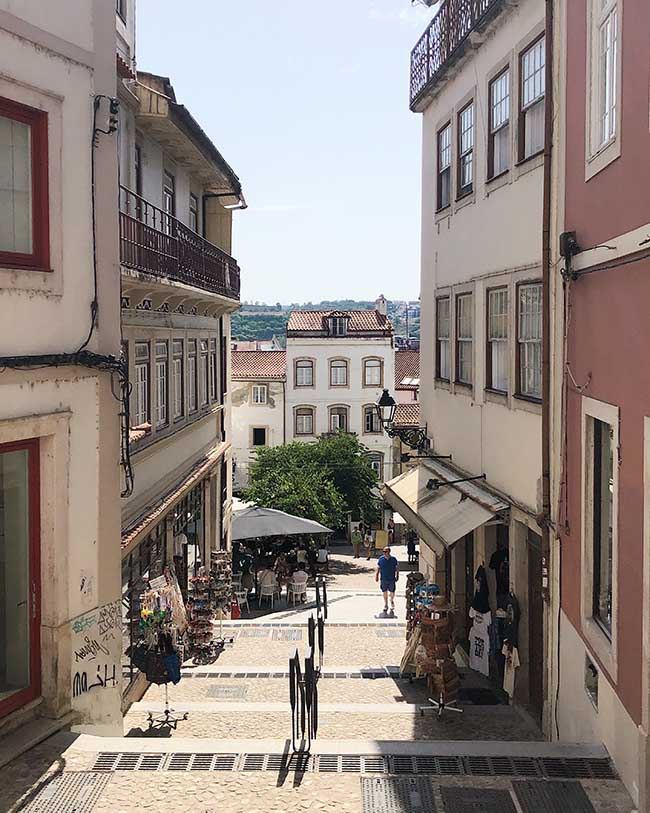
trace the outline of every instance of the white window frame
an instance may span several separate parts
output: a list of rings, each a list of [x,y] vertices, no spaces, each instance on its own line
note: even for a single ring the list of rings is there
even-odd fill
[[[623,41],[621,36],[623,7],[622,0],[588,0],[587,9],[588,52],[587,62],[586,125],[586,157],[585,180],[589,180],[621,155],[622,98],[622,57]],[[611,17],[615,14],[616,34],[613,44],[615,52],[611,67],[615,75],[611,87],[614,99],[615,107],[612,119],[613,131],[604,140],[602,130],[604,85],[606,77],[603,72],[601,40],[603,28]]]
[[[438,168],[437,176],[436,207],[437,212],[442,211],[451,205],[452,197],[452,124],[449,120],[437,133],[436,141]],[[445,179],[447,184],[447,196],[444,195],[443,190],[445,183]]]
[[[133,426],[140,426],[149,422],[150,396],[150,350],[148,342],[135,342],[134,351],[135,364],[134,367],[135,375],[134,398],[134,417]]]
[[[268,389],[266,384],[253,384],[251,388],[251,400],[254,405],[267,405],[267,391]]]
[[[168,345],[167,341],[163,341],[157,340],[155,344],[156,395],[156,428],[161,428],[167,425],[168,421],[168,399],[169,377],[169,362]]]
[[[329,366],[329,387],[348,387],[348,371],[349,365],[347,359],[338,358],[330,359]]]
[[[475,105],[473,99],[462,108],[458,115],[458,157],[457,198],[461,198],[472,193],[474,189],[474,173],[475,119]]]
[[[184,343],[182,339],[176,339],[172,341],[172,368],[173,390],[173,421],[181,419],[184,414],[184,383],[183,379],[184,371]]]
[[[375,405],[365,405],[363,408],[363,434],[382,434],[382,429]]]
[[[519,162],[525,161],[543,152],[545,135],[544,122],[546,99],[546,42],[545,35],[543,34],[522,50],[519,55],[519,125],[518,129],[519,149]],[[527,152],[526,147],[527,138],[529,113],[539,106],[542,106],[542,143],[538,149]],[[532,68],[527,74],[526,69],[527,63]],[[541,53],[541,59],[536,59],[538,53]]]
[[[517,303],[516,307],[517,319],[517,344],[518,350],[517,389],[516,396],[541,400],[542,396],[542,334],[543,312],[543,290],[541,281],[534,281],[517,285]],[[534,288],[538,289],[538,304],[539,302],[537,336],[528,335],[528,331],[522,329],[523,320],[526,316],[530,316],[532,312],[522,313],[522,291]],[[537,354],[538,366],[537,376],[539,383],[539,390],[533,391],[528,385],[529,379],[524,373],[531,368],[530,357]]]
[[[371,357],[363,360],[363,386],[370,388],[378,388],[382,386],[383,378],[383,363],[382,359],[375,357]],[[370,370],[378,370],[378,381],[369,380],[368,372]]]
[[[350,408],[344,405],[336,405],[329,408],[329,432],[335,432],[337,431],[350,432]],[[341,418],[344,416],[344,426],[341,426]]]
[[[210,364],[208,348],[208,340],[203,339],[199,341],[200,359],[200,404],[203,408],[209,404],[209,368]]]
[[[582,396],[582,531],[581,535],[582,569],[581,611],[582,631],[590,649],[615,683],[617,679],[618,658],[617,660],[618,588],[619,462],[620,451],[619,428],[620,413],[618,406]],[[591,466],[593,455],[593,434],[589,427],[593,425],[590,419],[595,419],[611,425],[613,435],[612,442],[614,448],[612,530],[612,621],[611,638],[605,631],[602,625],[593,616],[593,584],[594,566],[593,543],[593,484]]]
[[[490,164],[488,171],[488,181],[498,177],[510,169],[511,159],[510,118],[511,118],[510,91],[511,72],[508,64],[489,82],[488,89],[489,117],[489,144]],[[506,143],[507,153],[507,160],[505,166],[497,165],[497,146],[503,139]]]
[[[217,400],[218,396],[217,384],[218,380],[218,365],[217,342],[216,338],[211,338],[209,341],[209,353],[210,357],[209,366],[209,376],[210,398],[213,402]]]
[[[488,345],[487,352],[490,356],[490,380],[486,381],[488,389],[501,393],[509,393],[509,345],[508,341],[509,327],[509,292],[506,286],[487,290],[487,341]],[[502,373],[506,380],[499,380],[499,363],[503,368]],[[503,358],[499,360],[499,354],[503,354]]]
[[[474,381],[474,370],[473,363],[474,359],[473,344],[474,310],[474,295],[470,292],[463,292],[456,294],[455,301],[456,354],[455,369],[455,384],[466,387],[473,387]],[[469,346],[469,356],[470,374],[468,379],[461,377],[461,346],[465,347]],[[468,303],[469,313],[469,329],[462,332],[460,328],[461,314],[461,303]]]
[[[349,320],[348,317],[342,316],[330,317],[330,332],[332,336],[338,336],[336,337],[346,336],[348,331],[348,324]]]
[[[296,359],[294,363],[294,373],[295,377],[294,386],[295,388],[302,387],[313,387],[314,385],[315,365],[313,359]],[[306,377],[303,372],[302,376],[299,371],[305,371],[309,370],[309,382],[299,380]]]
[[[315,411],[313,407],[305,406],[301,406],[296,408],[294,419],[294,430],[296,436],[310,436],[314,435]],[[300,427],[304,427],[308,419],[309,425],[308,431],[306,428],[300,429]],[[302,412],[306,414],[299,414]]]
[[[371,453],[369,462],[371,467],[376,474],[379,481],[383,481],[383,473],[384,457],[383,453],[376,453]]]
[[[188,340],[187,377],[188,403],[188,412],[195,413],[198,409],[198,402],[197,355],[198,349],[196,339]],[[192,352],[192,346],[194,349]]]
[[[449,382],[451,377],[451,297],[448,295],[444,296],[440,296],[436,298],[436,312],[435,316],[436,324],[436,340],[435,377],[439,380]],[[442,302],[446,303],[447,313],[446,317],[441,317],[440,306]],[[443,328],[446,321],[446,332],[441,332],[441,326]],[[445,364],[443,366],[443,349],[444,353]],[[443,374],[446,368],[446,375]]]

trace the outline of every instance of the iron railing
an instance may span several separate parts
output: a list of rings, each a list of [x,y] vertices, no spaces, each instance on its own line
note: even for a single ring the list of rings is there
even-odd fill
[[[122,185],[120,191],[120,252],[121,262],[124,266],[162,278],[166,278],[237,300],[240,294],[240,269],[235,259],[202,237],[177,219]]]
[[[481,23],[484,17],[497,6],[502,4],[502,0],[443,0],[442,5],[411,52],[410,77],[410,105],[412,110],[430,85],[453,57],[475,27]]]

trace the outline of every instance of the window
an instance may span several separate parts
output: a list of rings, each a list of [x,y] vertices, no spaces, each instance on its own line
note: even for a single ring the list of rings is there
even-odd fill
[[[450,297],[443,297],[436,300],[436,369],[435,374],[438,379],[450,381]]]
[[[267,385],[263,384],[258,385],[254,384],[252,387],[252,400],[253,404],[260,405],[265,405],[267,402]]]
[[[612,630],[612,590],[614,499],[614,435],[613,428],[610,424],[589,416],[588,434],[590,455],[590,474],[589,478],[592,513],[591,522],[591,539],[593,562],[592,603],[592,613],[594,618],[611,638]]]
[[[470,293],[456,296],[456,382],[463,384],[471,385],[473,381],[472,371],[473,327],[472,311],[473,303],[473,297]]]
[[[458,115],[458,142],[459,146],[458,163],[458,197],[461,197],[472,192],[473,186],[473,160],[474,138],[474,103],[470,102]]]
[[[383,480],[383,456],[379,453],[375,453],[370,456],[369,462],[372,469],[376,475],[379,480]]]
[[[347,386],[348,380],[348,364],[346,360],[340,359],[335,359],[330,362],[330,386]]]
[[[188,340],[188,383],[187,381],[189,408],[190,413],[196,411],[198,407],[197,404],[197,345],[196,340]]]
[[[616,0],[597,0],[600,11],[598,18],[598,121],[599,130],[598,135],[598,147],[602,146],[615,137],[616,133],[617,105],[617,56],[618,12]]]
[[[124,21],[126,21],[126,6],[127,0],[116,0],[116,11],[120,18]]]
[[[520,55],[520,71],[521,79],[519,125],[519,161],[524,160],[542,151],[544,147],[545,133],[545,39],[543,36]]]
[[[295,435],[312,435],[314,431],[314,410],[310,407],[299,407],[295,413]]]
[[[156,390],[156,427],[161,427],[167,424],[168,420],[168,345],[167,341],[156,341],[155,346]]]
[[[487,366],[486,384],[488,389],[504,392],[508,392],[508,292],[506,287],[488,291],[487,336],[488,345],[486,358]]]
[[[266,446],[266,428],[261,428],[255,427],[252,431],[252,436],[253,446]]]
[[[163,209],[164,213],[163,220],[163,231],[167,234],[172,234],[173,222],[172,218],[175,216],[176,207],[175,206],[175,180],[173,175],[166,171],[163,173]]]
[[[210,340],[210,397],[212,401],[216,401],[217,399],[218,364],[217,347],[216,337]]]
[[[150,402],[149,381],[149,342],[135,342],[135,383],[134,394],[135,398],[134,425],[139,426],[149,423],[149,406]]]
[[[48,176],[47,114],[0,97],[0,267],[49,271],[49,219]]]
[[[371,434],[381,434],[382,429],[376,407],[373,405],[365,406],[363,411],[364,415],[364,419],[363,423],[364,427],[364,433]]]
[[[332,317],[330,320],[330,334],[334,336],[345,336],[347,333],[348,317],[343,316],[341,317]]]
[[[445,297],[436,299],[436,376],[438,379],[450,381],[450,297]]]
[[[449,123],[438,132],[437,139],[438,163],[437,190],[437,210],[441,210],[450,205],[451,199],[451,157],[452,153],[451,140],[451,123]]]
[[[363,360],[363,385],[367,387],[380,387],[382,383],[382,375],[383,371],[382,366],[382,360],[372,358]]]
[[[343,406],[330,408],[330,432],[348,432],[348,408]]]
[[[308,386],[313,386],[313,361],[309,360],[297,360],[295,364],[295,387]]]
[[[207,406],[209,399],[208,383],[209,379],[209,365],[208,344],[208,340],[200,340],[200,350],[201,354],[200,361],[200,401],[202,406]]]
[[[541,399],[542,335],[542,283],[519,285],[518,294],[518,366],[519,374],[518,391],[520,395]]]
[[[490,126],[488,149],[488,178],[496,177],[510,168],[510,71],[507,67],[489,84],[489,104]]]
[[[173,357],[172,361],[173,381],[173,417],[175,421],[184,415],[184,378],[183,374],[184,364],[184,357],[183,340],[174,340],[172,344],[172,349]]]
[[[192,231],[198,233],[198,227],[199,223],[198,214],[198,199],[196,195],[190,193],[189,198],[189,226]]]

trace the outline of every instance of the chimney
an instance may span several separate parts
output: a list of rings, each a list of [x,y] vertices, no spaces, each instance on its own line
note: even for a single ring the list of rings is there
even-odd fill
[[[377,313],[387,317],[387,301],[382,293],[379,297],[375,303],[375,309]]]

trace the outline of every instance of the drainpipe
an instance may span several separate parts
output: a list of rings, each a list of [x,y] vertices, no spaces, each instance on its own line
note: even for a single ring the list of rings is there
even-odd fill
[[[542,514],[541,518],[542,544],[542,567],[546,569],[547,576],[550,560],[551,506],[551,447],[552,441],[550,427],[551,403],[550,360],[551,346],[550,290],[551,276],[551,212],[552,190],[552,150],[554,99],[553,88],[553,53],[554,0],[546,0],[545,9],[546,65],[545,71],[546,79],[545,132],[543,206],[542,265],[543,298],[542,333]],[[550,585],[547,578],[546,585],[542,590],[545,601],[549,602],[550,592]]]
[[[283,393],[283,445],[286,445],[286,414],[287,410],[286,395],[286,379],[282,381]]]

